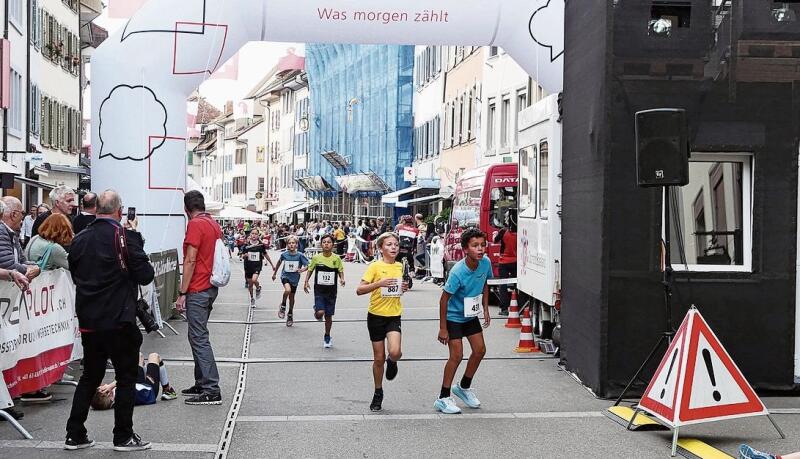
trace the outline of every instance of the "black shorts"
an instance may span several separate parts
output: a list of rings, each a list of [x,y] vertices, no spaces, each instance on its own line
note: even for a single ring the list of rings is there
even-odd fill
[[[146,364],[146,371],[143,367],[138,367],[137,383],[141,384],[150,385],[154,387],[160,387],[160,368],[158,364],[150,362]]]
[[[249,268],[245,265],[245,278],[247,279],[251,279],[253,275],[260,275],[261,273],[261,267],[257,267]]]
[[[468,337],[482,332],[482,326],[479,319],[476,317],[466,322],[462,323],[447,320],[447,328],[450,340],[459,340],[465,337]]]
[[[396,332],[401,333],[401,316],[381,316],[370,313],[368,313],[367,320],[367,325],[369,332],[371,342],[379,342],[384,340],[388,332]]]
[[[291,293],[294,294],[296,293],[298,288],[298,284],[294,284],[289,280],[285,278],[282,278],[281,281],[282,285],[289,285],[291,290]]]

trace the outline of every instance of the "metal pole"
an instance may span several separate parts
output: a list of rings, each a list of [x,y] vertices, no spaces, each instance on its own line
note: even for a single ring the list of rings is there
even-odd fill
[[[19,423],[17,421],[14,417],[5,411],[0,409],[0,417],[4,418],[8,422],[24,437],[29,440],[33,439],[32,435]]]
[[[665,264],[663,272],[662,281],[664,288],[666,323],[665,332],[674,332],[672,324],[672,306],[671,302],[672,292],[672,277],[673,271],[671,265],[671,214],[670,209],[671,203],[670,194],[671,188],[668,186],[664,186],[664,238],[665,254],[664,258]],[[673,335],[668,335],[668,344],[670,344]]]
[[[675,427],[674,429],[672,442],[671,451],[671,457],[675,457],[676,455],[677,448],[677,444],[679,432],[679,427]]]

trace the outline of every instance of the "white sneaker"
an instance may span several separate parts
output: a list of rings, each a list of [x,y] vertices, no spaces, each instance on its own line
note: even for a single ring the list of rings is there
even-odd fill
[[[250,302],[250,306],[254,308],[255,306],[255,299],[253,298],[251,298]]]
[[[456,405],[453,397],[446,397],[435,400],[437,401],[434,404],[434,408],[439,411],[445,414],[457,414],[461,413],[461,409]]]
[[[461,388],[460,384],[456,384],[451,387],[452,393],[456,396],[460,398],[468,407],[473,408],[479,408],[481,404],[477,398],[472,388],[466,389]]]
[[[328,336],[329,337],[325,337],[323,341],[323,348],[332,348],[333,346],[332,341],[332,337]]]

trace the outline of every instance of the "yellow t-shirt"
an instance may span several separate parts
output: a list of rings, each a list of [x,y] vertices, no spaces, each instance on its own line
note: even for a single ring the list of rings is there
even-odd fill
[[[399,316],[402,314],[402,306],[400,296],[384,296],[383,288],[379,288],[371,292],[369,307],[368,311],[373,314],[386,317]],[[391,264],[381,261],[377,261],[370,264],[367,270],[361,279],[368,283],[373,283],[388,278],[395,278],[402,282],[403,270],[402,264],[398,262]],[[398,283],[398,289],[402,287]]]
[[[341,241],[345,239],[346,237],[345,232],[341,228],[337,228],[334,232],[334,236],[337,241]]]

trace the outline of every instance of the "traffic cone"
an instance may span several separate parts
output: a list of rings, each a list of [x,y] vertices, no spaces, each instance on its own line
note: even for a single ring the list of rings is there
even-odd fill
[[[509,311],[507,323],[505,325],[506,328],[519,328],[523,325],[520,320],[519,309],[517,301],[517,294],[516,289],[513,289],[509,307]]]
[[[530,310],[527,306],[524,310],[520,334],[519,343],[514,352],[521,353],[539,352],[537,347],[533,338],[533,334]]]

